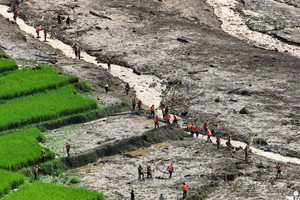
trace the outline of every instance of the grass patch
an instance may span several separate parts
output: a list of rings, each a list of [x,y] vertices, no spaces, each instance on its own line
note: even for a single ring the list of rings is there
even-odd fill
[[[95,109],[98,107],[96,100],[87,99],[78,94],[73,86],[68,86],[54,91],[46,91],[46,92],[24,97],[8,101],[0,105],[0,130],[6,130],[26,125],[59,118],[65,116],[74,114],[84,112],[88,110]]]
[[[9,73],[4,76],[0,77],[0,99],[8,99],[36,93],[43,91],[47,89],[56,89],[65,85],[72,83],[78,82],[78,78],[71,76],[59,76],[57,72],[52,69],[53,68],[43,66],[40,70],[36,70],[28,69],[19,70]]]
[[[5,170],[0,169],[0,197],[1,197],[6,194],[11,190],[18,187],[20,185],[24,182],[24,178],[21,174],[7,171]]]
[[[63,186],[54,184],[39,182],[35,182],[33,183],[25,186],[19,189],[19,191],[4,197],[3,200],[33,200],[31,199],[38,200],[64,200],[68,199],[85,200],[102,200],[104,199],[103,194],[96,191],[87,190],[82,188],[79,188]]]
[[[212,185],[208,185],[203,187],[202,188],[198,193],[199,194],[195,194],[190,197],[187,198],[187,200],[203,200],[207,198],[209,194],[213,192],[217,189],[218,185],[214,184],[210,184]]]
[[[17,70],[18,68],[18,67],[17,63],[13,60],[2,58],[0,58],[0,73],[2,73],[6,71],[8,71]]]
[[[43,148],[46,152],[46,160],[53,159],[56,155],[48,149],[39,145],[38,138],[42,138],[44,137],[40,131],[35,128],[31,129],[27,129],[23,131],[2,135],[0,137],[0,168],[11,170],[15,170],[29,165],[36,164],[41,162],[41,151]]]
[[[75,177],[72,177],[69,182],[69,183],[74,184],[80,183],[81,182],[79,178]]]

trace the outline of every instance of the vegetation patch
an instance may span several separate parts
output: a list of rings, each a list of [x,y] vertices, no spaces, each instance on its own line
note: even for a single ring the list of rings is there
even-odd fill
[[[47,183],[41,182],[35,182],[33,183],[25,186],[19,189],[19,191],[4,197],[3,200],[33,200],[31,199],[38,200],[64,200],[68,199],[93,200],[102,200],[104,199],[103,194],[96,191],[87,190],[82,188],[69,187],[65,186]]]
[[[41,160],[41,151],[43,148],[46,152],[46,158],[47,160],[55,158],[55,154],[47,148],[43,147],[39,144],[38,138],[40,141],[44,136],[39,130],[35,128],[31,128],[18,132],[2,135],[0,137],[0,168],[11,170],[19,169],[26,166],[39,163]]]
[[[18,99],[14,99],[6,102],[0,105],[0,130],[6,130],[19,127],[25,125],[56,119],[61,117],[78,113],[84,112],[88,110],[96,109],[98,106],[95,100],[88,99],[78,94],[73,86],[68,86],[52,91],[46,91],[46,92],[24,97]]]
[[[2,58],[0,58],[0,73],[2,73],[6,71],[8,71],[17,70],[18,68],[18,67],[17,63],[13,60]]]
[[[12,72],[0,77],[0,99],[8,99],[36,93],[43,91],[47,89],[56,89],[65,85],[72,83],[78,82],[78,78],[71,76],[59,76],[57,72],[52,69],[53,68],[43,66],[41,69],[37,70],[27,69],[19,70]]]
[[[7,171],[5,170],[0,169],[0,197],[1,197],[6,194],[11,190],[18,187],[20,185],[24,182],[24,178],[21,174]]]

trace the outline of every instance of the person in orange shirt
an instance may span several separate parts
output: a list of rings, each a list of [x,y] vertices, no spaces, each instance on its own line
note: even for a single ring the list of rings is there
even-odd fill
[[[39,34],[41,30],[41,28],[39,26],[36,30],[37,38],[40,38]]]
[[[191,135],[193,138],[193,134],[195,133],[195,127],[192,123],[191,130]]]
[[[174,117],[173,122],[174,126],[178,127],[178,119],[177,115],[174,115]]]
[[[210,142],[212,142],[210,138],[212,134],[210,129],[208,129],[207,134],[208,138],[207,136],[207,141]]]
[[[196,126],[195,131],[196,136],[198,139],[199,132],[200,128],[199,130],[199,126]]]
[[[183,199],[186,199],[187,196],[188,186],[187,184],[183,183],[182,190],[183,188]]]
[[[187,128],[188,132],[191,132],[191,129],[192,125],[190,124],[188,124]]]
[[[153,104],[150,109],[151,110],[150,117],[153,116],[154,119],[155,113],[155,106]]]
[[[170,164],[168,168],[169,174],[169,178],[172,178],[172,174],[174,170],[172,163],[171,166]]]
[[[162,108],[163,119],[165,119],[166,115],[166,109],[164,108]]]
[[[157,126],[159,129],[159,119],[157,115],[154,121],[155,123],[155,130]]]
[[[168,113],[166,116],[166,120],[168,125],[170,124],[170,115]]]

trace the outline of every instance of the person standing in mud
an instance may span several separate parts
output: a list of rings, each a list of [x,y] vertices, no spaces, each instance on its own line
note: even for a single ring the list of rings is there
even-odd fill
[[[41,154],[42,162],[45,163],[46,152],[42,149]]]
[[[129,83],[126,83],[125,88],[125,92],[127,96],[129,93],[130,88]]]
[[[151,167],[150,164],[147,168],[147,179],[152,178],[152,172],[151,174],[152,169],[151,171]]]
[[[221,138],[219,134],[216,139],[217,147],[217,149],[220,149],[220,144]]]
[[[70,148],[71,148],[70,144],[66,143],[66,149],[68,157],[70,157]]]
[[[111,63],[112,59],[110,57],[108,60],[107,67],[108,65],[108,70],[111,70]]]
[[[152,115],[154,120],[155,114],[155,106],[153,104],[150,109],[150,118]]]
[[[36,30],[37,38],[40,38],[39,32],[40,34],[41,28],[39,27],[38,26]]]
[[[135,196],[134,191],[133,189],[131,192],[131,200],[135,200]]]
[[[44,30],[44,42],[46,42],[47,36],[48,31],[45,29]]]
[[[280,163],[277,163],[276,167],[277,171],[276,179],[277,178],[279,178],[281,174],[281,168]]]
[[[249,152],[248,145],[247,145],[244,150],[245,156],[245,162],[248,163],[248,156]]]
[[[58,24],[61,24],[61,15],[59,13],[57,17]]]
[[[136,100],[135,97],[132,101],[132,110],[134,113],[136,105]]]
[[[138,102],[138,111],[141,111],[142,101],[140,99]]]
[[[172,178],[172,174],[174,170],[173,165],[174,164],[170,164],[167,170],[169,171],[169,178]]]
[[[159,129],[159,120],[158,116],[156,116],[154,121],[155,123],[155,130],[158,126]]]
[[[140,181],[141,177],[144,181],[144,176],[143,169],[141,165],[139,165],[138,170],[138,178]]]
[[[68,16],[66,20],[66,26],[70,26],[70,17]]]
[[[186,199],[187,197],[188,185],[184,183],[183,184],[182,188],[183,190],[183,199]]]
[[[104,87],[106,92],[107,93],[108,93],[109,87],[107,83]]]

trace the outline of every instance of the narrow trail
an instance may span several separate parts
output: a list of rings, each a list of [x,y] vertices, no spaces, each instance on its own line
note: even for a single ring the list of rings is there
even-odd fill
[[[256,45],[261,46],[267,45],[265,46],[272,48],[278,48],[279,51],[283,51],[288,50],[292,54],[300,57],[300,49],[290,45],[287,45],[275,39],[257,32],[250,31],[244,23],[241,17],[240,17],[231,9],[237,2],[234,0],[207,0],[208,3],[214,7],[216,15],[219,16],[223,23],[222,27],[224,31],[229,33],[234,36],[240,38],[247,38],[253,40]],[[118,77],[125,82],[128,82],[131,86],[135,88],[137,98],[141,99],[144,105],[149,107],[153,104],[157,107],[159,106],[162,99],[162,93],[165,88],[160,79],[151,75],[138,75],[134,73],[132,69],[131,69],[116,65],[111,65],[111,70],[109,71],[113,76]],[[251,148],[253,153],[270,159],[282,162],[288,162],[300,165],[300,159],[296,158],[283,156],[279,154],[268,152],[252,147]],[[48,33],[48,38],[49,38],[45,44],[51,45],[52,47],[61,51],[65,56],[70,57],[74,56],[72,47],[56,39],[50,39],[50,35]],[[21,19],[17,19],[17,23],[21,30],[34,37],[36,36],[36,32],[35,28],[28,25]],[[106,69],[107,69],[106,63],[97,63],[96,57],[90,56],[85,52],[81,52],[82,60],[96,65]],[[0,13],[3,17],[13,21],[13,13],[8,13],[9,7],[0,4]],[[238,141],[231,140],[231,144],[235,147],[244,147],[248,144]],[[226,140],[222,139],[221,141],[221,145],[226,146]],[[151,83],[156,83],[156,87],[150,87]],[[206,140],[206,136],[200,136],[200,139]],[[211,137],[215,144],[216,139],[215,137]],[[161,112],[157,113],[161,117]],[[43,41],[43,38],[38,40]]]
[[[246,24],[245,20],[240,16],[240,14],[234,11],[235,8],[238,3],[236,0],[205,0],[209,5],[213,7],[215,15],[223,22],[221,26],[224,31],[229,34],[246,42],[258,47],[269,50],[277,50],[280,52],[287,52],[293,56],[300,57],[300,47],[288,44],[281,41],[272,37],[272,36],[255,31],[250,30]],[[252,14],[258,14],[253,12]]]

